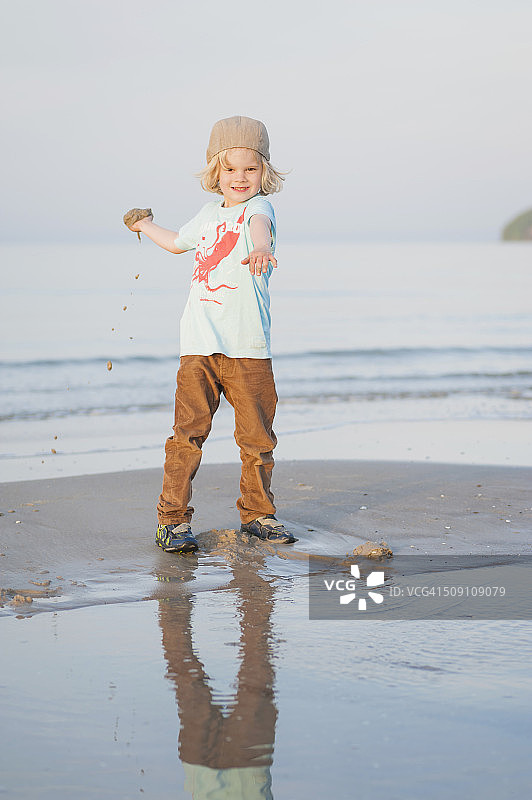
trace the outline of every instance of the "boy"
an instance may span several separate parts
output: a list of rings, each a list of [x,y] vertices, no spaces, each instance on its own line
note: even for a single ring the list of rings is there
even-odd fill
[[[131,230],[144,233],[157,244],[170,252],[179,254],[195,248],[195,263],[190,292],[180,326],[181,353],[175,400],[174,434],[166,441],[163,485],[157,506],[158,524],[155,542],[167,552],[189,553],[199,548],[189,526],[194,509],[190,504],[193,480],[201,461],[201,448],[211,429],[212,419],[223,393],[235,410],[235,438],[240,450],[242,466],[238,507],[241,519],[241,531],[277,543],[292,543],[298,540],[275,518],[274,498],[270,488],[276,438],[272,428],[277,399],[271,363],[270,341],[269,278],[277,263],[275,257],[275,214],[264,195],[281,190],[283,177],[270,165],[269,138],[263,122],[245,117],[238,116],[218,121],[213,127],[207,151],[207,166],[200,175],[203,189],[222,195],[221,199],[206,204],[196,216],[177,233],[155,225],[151,213],[129,226]]]

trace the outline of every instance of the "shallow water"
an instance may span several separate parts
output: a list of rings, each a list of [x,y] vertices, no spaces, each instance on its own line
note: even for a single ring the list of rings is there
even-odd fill
[[[182,594],[160,599],[39,614],[25,619],[3,618],[0,659],[3,735],[1,792],[11,798],[125,798],[144,796],[158,798],[276,798],[386,796],[400,800],[456,796],[492,798],[526,796],[530,783],[529,754],[531,685],[529,667],[532,650],[529,622],[309,622],[307,581],[301,576],[265,580],[257,569],[236,565],[231,587],[192,593],[186,588],[194,567],[183,566]]]

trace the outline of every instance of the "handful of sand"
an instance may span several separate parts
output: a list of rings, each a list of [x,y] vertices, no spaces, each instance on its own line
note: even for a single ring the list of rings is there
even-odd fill
[[[134,224],[140,220],[146,217],[150,216],[154,217],[151,208],[142,209],[134,208],[125,213],[123,219],[125,225],[129,228]],[[137,232],[138,238],[141,242],[140,232]]]

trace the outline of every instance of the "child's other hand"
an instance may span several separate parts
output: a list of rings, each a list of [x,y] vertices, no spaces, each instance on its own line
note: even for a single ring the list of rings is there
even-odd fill
[[[270,261],[273,267],[277,269],[277,261],[271,252],[267,250],[254,249],[246,258],[241,261],[242,265],[246,265],[249,264],[249,268],[250,274],[259,276],[263,273],[267,272]]]

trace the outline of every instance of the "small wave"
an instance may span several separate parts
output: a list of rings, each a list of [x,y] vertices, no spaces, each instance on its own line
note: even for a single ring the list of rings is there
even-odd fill
[[[532,356],[532,346],[524,345],[515,345],[493,346],[489,345],[472,347],[448,346],[406,347],[342,349],[330,349],[273,353],[274,362],[283,362],[295,359],[332,359],[403,358],[419,356],[450,356],[491,354],[506,356],[511,355]],[[0,368],[9,369],[19,369],[73,366],[104,365],[111,357],[115,365],[146,365],[175,364],[179,358],[178,354],[166,355],[134,355],[113,357],[111,351],[101,356],[71,357],[56,359],[0,360]]]
[[[518,388],[514,386],[487,387],[434,387],[426,386],[417,390],[405,389],[390,390],[382,389],[355,391],[321,391],[317,388],[313,391],[301,392],[295,391],[284,393],[279,385],[279,406],[309,406],[357,403],[390,403],[401,401],[445,400],[453,398],[483,400],[491,402],[498,400],[510,400],[517,411],[519,405],[519,416],[525,418],[532,416],[532,407],[529,412],[527,407],[532,399],[532,387]],[[76,408],[19,409],[0,414],[0,422],[20,422],[41,421],[85,417],[161,413],[171,415],[174,401],[146,403],[111,403],[96,405],[80,405]]]
[[[301,385],[315,385],[323,383],[354,383],[359,382],[363,384],[405,382],[411,383],[422,382],[436,382],[446,380],[458,380],[463,381],[468,379],[479,380],[510,380],[519,378],[532,379],[532,371],[522,370],[515,371],[489,372],[472,371],[456,372],[411,373],[391,374],[384,373],[368,376],[339,374],[329,375],[314,375],[307,377],[296,376],[289,381]]]
[[[320,392],[301,394],[285,395],[279,394],[279,404],[306,404],[313,405],[322,403],[327,404],[336,402],[341,403],[360,402],[386,402],[408,400],[445,399],[456,397],[465,398],[508,399],[516,402],[522,400],[528,403],[532,400],[531,390],[519,390],[512,387],[490,388],[489,395],[485,387],[476,389],[469,387],[464,388],[446,389],[426,389],[418,391],[405,390],[393,391],[366,391],[358,393],[354,392]]]
[[[46,368],[49,367],[55,368],[67,366],[89,366],[106,364],[109,359],[110,355],[106,354],[105,356],[90,356],[79,358],[68,357],[60,359],[5,360],[0,361],[0,368],[11,369]],[[179,356],[132,355],[123,357],[112,357],[114,365],[135,364],[152,364],[175,363]]]
[[[473,355],[488,354],[510,355],[508,354],[532,355],[532,346],[526,345],[489,345],[485,346],[468,347],[458,346],[397,347],[383,348],[370,348],[319,350],[280,353],[273,356],[274,360],[286,360],[303,357],[310,358],[354,358],[381,357],[385,358],[394,357],[421,356],[448,355],[452,356],[469,354]]]
[[[0,422],[15,421],[41,421],[49,419],[58,419],[70,417],[89,416],[103,416],[107,415],[157,412],[161,411],[166,412],[173,408],[173,403],[124,404],[92,406],[81,406],[77,408],[68,408],[14,411],[6,414],[0,414]]]

